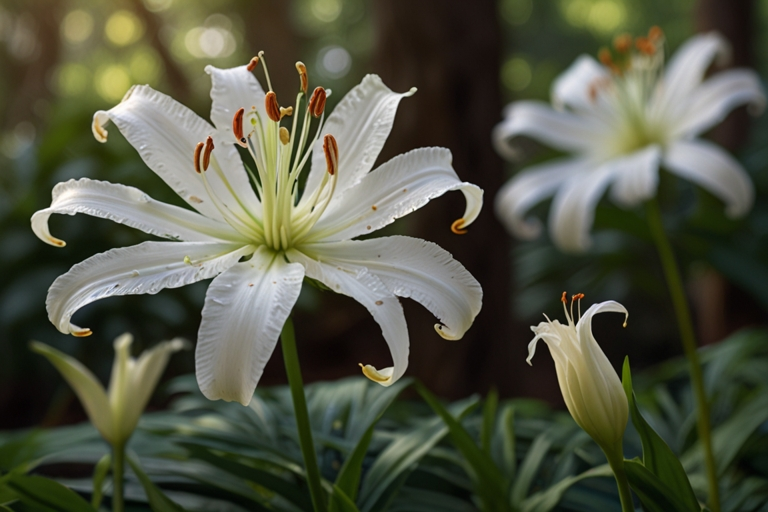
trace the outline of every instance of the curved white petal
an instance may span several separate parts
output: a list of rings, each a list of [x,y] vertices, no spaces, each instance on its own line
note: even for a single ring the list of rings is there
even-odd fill
[[[138,189],[132,187],[84,178],[57,184],[53,189],[51,206],[35,213],[31,218],[32,229],[41,240],[55,246],[64,246],[65,242],[52,236],[49,231],[48,220],[51,214],[69,214],[83,213],[127,225],[153,235],[165,238],[188,241],[246,241],[226,223],[210,219],[196,212],[157,201]]]
[[[519,101],[509,105],[505,112],[505,119],[494,127],[492,136],[495,147],[500,154],[511,160],[516,159],[518,155],[511,141],[517,136],[526,135],[558,149],[569,151],[585,152],[590,150],[599,144],[601,130],[592,119],[587,119],[570,112],[558,111],[553,109],[544,103],[536,101]]]
[[[98,140],[105,142],[107,137],[106,126],[111,120],[139,153],[147,165],[156,173],[181,197],[194,208],[212,219],[224,220],[222,213],[206,190],[202,176],[196,173],[194,163],[195,146],[212,135],[215,146],[206,176],[220,203],[224,204],[233,215],[246,216],[245,209],[258,211],[259,207],[233,140],[224,133],[220,133],[189,109],[171,98],[147,86],[133,86],[119,104],[108,111],[99,111],[94,114],[93,130]]]
[[[422,207],[432,199],[452,190],[460,190],[466,198],[466,206],[461,227],[468,227],[481,212],[483,191],[475,185],[460,181],[451,165],[452,159],[450,151],[444,148],[420,148],[393,158],[362,178],[357,184],[334,196],[334,200],[311,231],[309,236],[313,241],[322,239],[331,241],[344,240],[375,231]]]
[[[556,194],[550,210],[549,231],[554,242],[562,250],[572,252],[583,252],[589,248],[591,241],[589,234],[594,218],[594,211],[598,202],[613,176],[612,171],[609,167],[603,166],[586,174],[570,178]]]
[[[91,330],[70,324],[70,319],[78,309],[97,300],[110,296],[134,294],[154,294],[165,288],[175,288],[215,276],[233,265],[243,256],[253,251],[253,246],[232,243],[212,242],[145,242],[131,247],[115,249],[94,256],[75,265],[66,273],[56,279],[49,289],[46,302],[49,319],[61,333],[88,336]]]
[[[253,108],[260,114],[262,120],[266,123],[265,93],[255,76],[245,65],[233,68],[222,69],[209,65],[204,69],[211,77],[212,82],[211,97],[212,101],[211,120],[219,131],[227,134],[230,138],[230,143],[235,141],[232,129],[234,115],[240,108],[244,108],[247,112]],[[246,134],[250,130],[243,130]]]
[[[339,150],[339,165],[336,193],[340,193],[356,183],[371,170],[391,130],[400,100],[415,93],[415,89],[405,93],[392,92],[377,75],[367,75],[362,82],[345,95],[325,122],[321,134],[330,134],[335,137]],[[304,197],[308,197],[321,182],[323,176],[326,172],[326,162],[322,146],[324,137],[320,137],[314,145],[310,173],[307,180]]]
[[[593,88],[601,82],[610,78],[610,73],[590,55],[580,55],[567,70],[557,77],[552,86],[551,93],[552,103],[555,108],[562,110],[568,107],[577,110],[588,109],[594,106]]]
[[[613,169],[614,180],[611,190],[611,197],[613,201],[620,205],[627,207],[634,206],[654,196],[657,190],[659,170],[659,164],[661,157],[661,148],[654,143],[629,155],[613,159],[604,164]]]
[[[653,99],[652,110],[660,115],[667,111],[666,119],[674,120],[680,112],[681,105],[688,100],[689,96],[702,81],[707,70],[715,59],[720,63],[724,63],[730,56],[730,47],[727,41],[719,34],[714,32],[703,34],[698,34],[688,39],[671,58],[664,74],[657,84]]]
[[[446,251],[435,244],[420,239],[401,236],[391,236],[371,240],[313,244],[301,247],[303,251],[330,265],[337,264],[345,268],[352,268],[359,272],[367,271],[379,278],[393,295],[412,299],[420,303],[438,318],[442,323],[435,326],[437,333],[447,339],[461,339],[482,307],[482,288],[472,275]]]
[[[244,405],[249,404],[264,368],[274,349],[283,326],[299,295],[305,269],[299,264],[286,262],[283,256],[261,246],[250,260],[236,264],[213,280],[206,295],[196,352],[196,376],[201,391],[208,399],[215,400],[237,401]]]
[[[764,90],[757,74],[753,71],[745,69],[739,69],[719,73],[694,89],[691,93],[685,115],[680,116],[671,134],[675,138],[684,138],[697,135],[703,132],[724,120],[730,111],[741,105],[748,104],[758,113],[764,109],[766,101]]]
[[[90,420],[105,439],[112,441],[113,425],[112,412],[107,395],[102,385],[90,371],[76,359],[40,342],[32,341],[31,346],[32,350],[44,356],[53,364],[76,393],[84,408]]]
[[[663,158],[663,163],[668,170],[703,187],[722,200],[726,206],[726,214],[731,217],[738,217],[744,215],[751,209],[754,199],[754,188],[748,175],[738,162],[721,148],[710,142],[702,140],[695,140],[687,141],[681,140],[670,145]]]
[[[370,365],[363,366],[363,372],[368,378],[385,386],[393,384],[404,374],[408,364],[409,342],[407,327],[401,305],[389,287],[384,284],[380,278],[357,263],[353,263],[340,259],[333,259],[334,249],[342,244],[331,243],[329,244],[316,244],[312,247],[324,246],[322,260],[318,261],[295,249],[288,252],[287,257],[291,260],[302,264],[306,269],[306,275],[321,282],[336,292],[352,297],[367,309],[382,329],[382,333],[389,347],[393,361],[393,366],[379,370]],[[344,242],[343,244],[363,244],[363,242]],[[340,253],[348,254],[347,248],[341,248]]]
[[[497,216],[512,234],[524,239],[531,239],[537,237],[541,230],[541,222],[536,218],[525,216],[529,209],[544,199],[554,194],[556,190],[562,186],[564,182],[574,175],[581,173],[585,175],[592,168],[592,164],[585,160],[568,158],[542,164],[524,169],[507,182],[498,192],[495,203],[495,211]]]

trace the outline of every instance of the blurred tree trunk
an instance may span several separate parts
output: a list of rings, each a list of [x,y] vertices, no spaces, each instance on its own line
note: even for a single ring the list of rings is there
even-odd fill
[[[722,276],[714,270],[709,270],[692,283],[696,291],[695,309],[697,314],[699,335],[702,344],[709,344],[719,341],[739,328],[759,321],[761,316],[761,308],[751,296],[724,280]],[[727,39],[731,46],[731,59],[724,68],[745,67],[753,67],[753,34],[754,4],[753,0],[700,0],[696,10],[696,25],[699,32],[717,31]],[[744,106],[733,111],[724,121],[710,132],[709,137],[716,142],[731,151],[737,151],[746,141],[750,124],[750,119]],[[714,69],[715,73],[723,69]]]
[[[406,219],[408,234],[435,242],[450,252],[478,279],[484,290],[483,309],[463,339],[455,342],[443,340],[434,332],[435,319],[413,301],[404,301],[411,339],[410,375],[419,377],[432,389],[443,396],[457,397],[495,385],[507,394],[512,387],[515,363],[513,358],[528,339],[522,328],[514,335],[510,318],[510,238],[493,214],[494,197],[504,178],[502,162],[492,148],[490,135],[493,127],[500,119],[502,110],[499,76],[501,37],[495,0],[478,0],[470,4],[462,0],[377,0],[374,4],[374,17],[378,36],[373,68],[393,90],[404,91],[415,85],[419,90],[416,95],[403,101],[392,133],[380,161],[411,149],[427,146],[443,146],[452,150],[454,167],[461,179],[477,184],[485,191],[483,212],[466,235],[456,236],[449,227],[464,211],[463,195],[454,192],[436,200]]]

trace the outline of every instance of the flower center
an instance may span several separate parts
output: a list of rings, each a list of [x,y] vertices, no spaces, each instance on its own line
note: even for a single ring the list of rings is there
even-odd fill
[[[325,105],[328,92],[319,86],[309,96],[307,70],[303,63],[297,61],[296,66],[301,81],[294,107],[281,107],[272,87],[263,51],[246,66],[252,72],[261,61],[269,90],[266,94],[264,112],[252,107],[248,110],[241,108],[234,114],[233,131],[236,143],[248,151],[255,165],[255,173],[246,167],[262,205],[261,218],[243,207],[249,213],[247,218],[237,215],[215,196],[205,177],[205,173],[212,161],[213,142],[209,136],[207,143],[198,143],[194,157],[196,169],[202,176],[207,188],[225,219],[234,228],[258,245],[266,245],[276,251],[285,251],[304,239],[326,209],[334,193],[338,172],[339,153],[337,141],[328,133],[322,139],[326,162],[326,171],[319,185],[299,202],[298,191],[299,178],[319,137],[323,125]],[[282,124],[283,118],[293,118],[289,128]],[[310,133],[313,118],[318,120],[314,134]],[[238,191],[231,191],[236,199]]]
[[[602,48],[598,55],[600,62],[612,72],[610,77],[591,84],[589,92],[591,99],[595,102],[599,100],[607,102],[611,126],[615,127],[612,144],[607,147],[611,157],[628,154],[651,144],[662,144],[666,137],[662,123],[657,122],[651,108],[651,99],[664,66],[664,35],[659,27],[652,27],[646,36],[633,39],[628,33],[616,37],[613,44],[613,49]]]

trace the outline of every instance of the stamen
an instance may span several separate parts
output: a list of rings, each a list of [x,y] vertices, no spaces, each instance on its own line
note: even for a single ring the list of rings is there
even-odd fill
[[[565,290],[563,293],[562,291],[561,302],[564,304],[568,303],[567,302],[567,293]]]
[[[613,42],[613,45],[617,52],[622,53],[628,52],[631,48],[632,43],[632,39],[631,34],[625,33],[617,36],[616,37]]]
[[[323,114],[326,102],[327,96],[325,89],[321,87],[317,87],[313,92],[309,102],[309,111],[313,117],[318,118]]]
[[[250,61],[248,65],[247,66],[247,70],[249,71],[253,71],[257,65],[259,61],[259,57],[258,56],[254,56]]]
[[[648,38],[644,37],[639,37],[635,39],[635,46],[640,52],[650,56],[654,55],[656,52],[656,47]]]
[[[280,127],[279,134],[281,143],[286,146],[290,141],[290,134],[287,128],[285,127]]]
[[[202,142],[198,142],[195,148],[194,155],[194,165],[195,171],[199,174],[201,174],[200,159],[202,153],[203,147],[206,145]]]
[[[664,36],[663,30],[657,26],[653,26],[649,29],[648,36],[649,40],[654,43],[662,39]]]
[[[380,383],[386,382],[391,379],[383,375],[377,371],[370,365],[364,365],[361,363],[359,363],[360,368],[361,368],[364,375],[371,380],[375,382]]]
[[[338,168],[338,164],[339,154],[338,145],[335,138],[330,134],[325,134],[323,144],[323,149],[325,156],[328,175],[334,176]]]
[[[614,74],[620,74],[620,69],[613,60],[610,50],[604,47],[600,49],[598,54],[598,58],[603,65],[611,70]]]
[[[454,234],[461,235],[465,234],[469,231],[464,228],[465,218],[460,218],[453,222],[450,229]]]
[[[207,171],[210,163],[210,157],[211,153],[215,147],[211,136],[208,136],[206,140],[205,147],[202,160],[202,167],[203,171]]]
[[[244,136],[243,127],[244,108],[240,108],[236,113],[233,118],[233,132],[238,145],[242,147],[247,148],[247,142]]]
[[[279,105],[277,101],[276,94],[272,91],[268,91],[265,97],[265,102],[266,112],[268,116],[272,121],[276,122],[280,122],[280,109]]]
[[[305,95],[308,90],[308,78],[307,71],[306,67],[303,62],[297,61],[295,65],[300,77],[301,90]]]
[[[291,106],[287,107],[280,107],[279,109],[280,115],[280,119],[281,119],[286,116],[291,116],[293,113],[293,108],[294,107]]]

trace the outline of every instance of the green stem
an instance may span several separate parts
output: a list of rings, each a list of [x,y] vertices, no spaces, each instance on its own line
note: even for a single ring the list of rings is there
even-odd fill
[[[124,512],[124,476],[125,454],[125,442],[113,444],[113,464],[112,477],[113,481],[112,500],[112,512]]]
[[[294,407],[300,446],[305,464],[307,479],[315,512],[325,512],[327,508],[325,494],[322,487],[320,474],[313,442],[303,385],[295,339],[294,328],[290,316],[285,323],[281,335],[281,342],[284,360]]]
[[[657,201],[653,199],[646,204],[646,209],[650,230],[659,254],[676,315],[680,336],[685,354],[689,362],[689,370],[698,411],[697,425],[699,438],[703,448],[705,465],[709,491],[709,506],[712,512],[720,512],[720,505],[717,475],[712,446],[709,405],[704,385],[703,374],[697,351],[697,347],[692,320],[685,293],[682,279],[677,265],[671,245],[664,229],[661,213]]]
[[[634,512],[635,509],[628,480],[624,468],[624,462],[623,451],[620,443],[618,449],[611,453],[605,451],[608,462],[614,474],[618,489],[622,510],[622,512]]]

